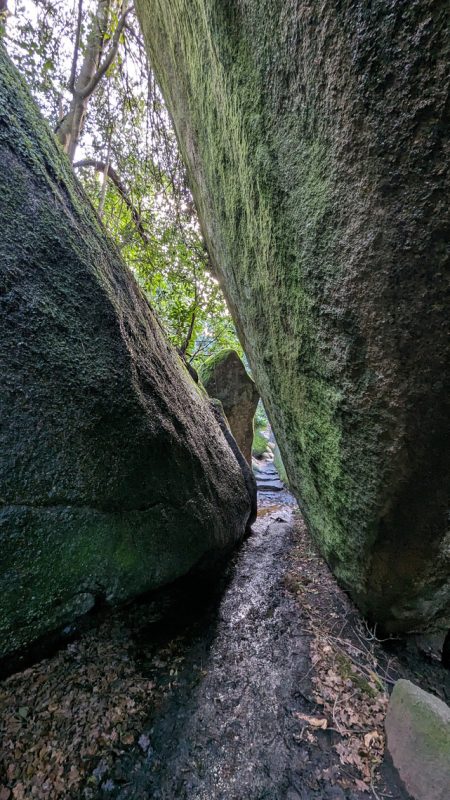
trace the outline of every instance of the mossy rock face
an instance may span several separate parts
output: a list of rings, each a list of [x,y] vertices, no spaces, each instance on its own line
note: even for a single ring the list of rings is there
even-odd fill
[[[280,478],[282,482],[286,485],[289,483],[287,475],[278,445],[276,445],[274,452],[274,464],[276,468]]]
[[[251,0],[227,3],[214,0],[136,0],[151,60],[176,126],[212,262],[221,281],[280,449],[289,478],[312,532],[333,570],[369,617],[390,632],[449,624],[450,608],[448,519],[450,463],[448,266],[446,260],[448,176],[443,152],[448,128],[446,97],[449,63],[446,4],[419,0],[300,3],[293,0]]]
[[[251,511],[251,502],[241,470],[203,396],[164,337],[155,316],[102,227],[76,181],[69,164],[5,54],[0,47],[0,202],[2,225],[0,248],[2,333],[0,343],[2,370],[1,404],[0,613],[0,655],[17,650],[90,609],[98,598],[113,603],[160,585],[188,572],[200,560],[219,556],[243,536]]]
[[[200,368],[199,376],[209,395],[209,396],[220,400],[234,438],[239,448],[250,465],[251,465],[253,433],[253,420],[259,400],[259,394],[253,381],[248,374],[238,354],[233,350],[224,350],[208,358]]]
[[[450,781],[450,708],[443,701],[423,690],[409,681],[401,679],[395,684],[389,704],[386,719],[387,746],[407,790],[415,800],[448,800]]]

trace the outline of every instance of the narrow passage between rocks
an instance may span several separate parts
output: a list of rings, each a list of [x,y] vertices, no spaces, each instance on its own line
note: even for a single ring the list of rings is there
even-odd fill
[[[148,645],[142,643],[142,653],[161,699],[139,740],[139,744],[116,763],[111,779],[103,782],[104,792],[96,796],[136,800],[302,800],[316,797],[325,800],[355,800],[368,795],[356,790],[345,791],[339,784],[339,760],[332,746],[337,736],[331,731],[320,731],[320,735],[304,738],[302,715],[311,715],[316,707],[311,697],[309,682],[311,667],[309,644],[311,637],[299,611],[298,601],[286,584],[296,542],[296,502],[280,482],[272,463],[265,461],[257,474],[260,510],[253,532],[222,576],[222,584],[206,615],[193,620],[186,630],[176,632],[177,616],[186,598],[181,597],[171,612],[175,627],[174,636],[160,643],[156,656],[151,644],[157,634],[158,623],[147,631]],[[389,772],[389,797],[394,800],[407,797]],[[167,637],[167,613],[162,631]]]

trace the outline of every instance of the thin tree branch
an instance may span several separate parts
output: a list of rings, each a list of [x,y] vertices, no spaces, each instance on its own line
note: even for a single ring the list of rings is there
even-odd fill
[[[125,187],[121,181],[117,173],[111,165],[102,161],[89,158],[78,161],[73,165],[75,169],[90,167],[103,174],[106,174],[115,186],[131,213],[133,221],[140,236],[145,244],[149,244],[149,240],[146,232],[142,224],[141,218],[130,197]]]
[[[183,343],[179,349],[181,355],[185,356],[190,344],[195,324],[196,318],[196,311],[197,305],[195,304],[192,314],[189,327],[187,334]]]
[[[111,154],[111,144],[112,132],[111,130],[109,137],[107,155],[105,166],[103,173],[102,187],[100,201],[98,211],[100,218],[102,218],[103,214],[106,196],[107,184],[108,171],[110,166]]]
[[[124,10],[120,17],[112,39],[111,47],[102,63],[87,85],[77,92],[79,97],[84,99],[90,96],[93,92],[98,84],[113,62],[116,56],[119,44],[120,37],[125,25],[126,19],[129,13],[134,9],[132,5]]]
[[[78,0],[78,14],[75,40],[73,57],[72,61],[70,77],[68,87],[69,90],[72,94],[74,92],[79,52],[81,35],[82,15],[82,8],[83,0]]]
[[[199,354],[208,350],[214,343],[218,342],[219,337],[217,336],[212,337],[205,342],[202,342],[189,358],[189,361],[192,362],[194,358],[196,358]]]

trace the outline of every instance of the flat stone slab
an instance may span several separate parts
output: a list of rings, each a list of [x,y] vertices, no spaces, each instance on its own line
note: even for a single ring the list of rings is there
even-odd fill
[[[280,479],[279,475],[272,461],[265,461],[259,466],[253,465],[253,470],[256,480],[258,492],[279,492],[285,490],[285,485]]]
[[[269,480],[260,480],[257,476],[257,487],[258,491],[281,491],[285,488],[283,483],[277,479]]]
[[[450,708],[443,701],[421,689],[409,681],[401,679],[395,685],[390,701],[385,724],[388,750],[407,790],[415,800],[447,800],[450,796]]]

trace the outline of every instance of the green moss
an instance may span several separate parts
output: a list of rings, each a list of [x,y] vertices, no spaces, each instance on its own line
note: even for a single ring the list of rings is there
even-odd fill
[[[0,576],[0,587],[3,597],[0,618],[0,657],[31,642],[41,634],[67,624],[91,607],[98,595],[111,602],[120,600],[154,588],[188,570],[195,552],[199,558],[203,550],[201,530],[198,519],[194,524],[188,514],[183,514],[183,526],[175,509],[157,507],[149,512],[105,513],[87,508],[61,507],[50,509],[7,507],[0,510],[0,522],[2,526],[2,572]],[[190,548],[183,545],[187,536]]]
[[[266,431],[268,424],[266,413],[263,409],[258,413],[260,407],[259,404],[253,421],[253,431],[254,429],[252,448],[252,454],[256,458],[260,458],[268,451],[268,440],[264,433]]]
[[[167,343],[148,304],[79,187],[69,163],[31,99],[26,87],[0,46],[0,214],[2,218],[0,296],[2,327],[0,354],[4,378],[2,385],[0,548],[2,554],[0,576],[0,657],[73,620],[74,616],[90,608],[98,594],[113,603],[168,582],[189,571],[203,555],[212,558],[234,544],[244,534],[251,502],[241,470],[217,425],[202,390],[191,380],[174,349]]]
[[[406,680],[401,679],[395,684],[392,694],[386,722],[388,742],[392,733],[393,737],[404,736],[407,741],[410,737],[413,730],[414,742],[418,749],[418,755],[421,759],[425,769],[428,767],[446,776],[448,772],[448,758],[450,750],[450,710],[447,704],[437,697]],[[433,779],[433,774],[425,776],[423,783],[423,789],[428,788],[429,781]]]
[[[339,674],[343,680],[350,680],[357,689],[372,698],[377,698],[377,690],[370,683],[364,675],[357,671],[358,668],[353,663],[349,657],[342,653],[337,653],[336,658],[336,665]],[[380,685],[380,690],[383,691],[384,687]]]
[[[342,531],[346,524],[345,514],[336,513],[340,504],[337,481],[343,467],[341,457],[340,391],[330,386],[329,379],[334,367],[319,342],[311,285],[326,276],[325,284],[339,280],[341,261],[334,244],[340,232],[330,229],[325,238],[326,220],[333,212],[333,167],[326,140],[312,118],[293,113],[274,120],[260,102],[265,92],[265,63],[258,63],[251,41],[264,33],[259,29],[252,38],[242,34],[237,16],[201,0],[189,4],[190,27],[178,24],[185,11],[181,0],[172,7],[163,2],[139,2],[138,6],[151,55],[180,133],[182,125],[188,124],[197,135],[201,169],[190,169],[190,178],[202,220],[214,220],[214,237],[208,236],[209,225],[205,230],[212,259],[225,275],[224,289],[232,309],[237,309],[237,320],[258,386],[265,399],[293,480],[293,488],[307,505],[308,520],[328,553],[334,553],[339,543],[339,561],[348,562]],[[187,75],[181,94],[172,80],[173,69],[165,62],[176,52],[177,73]],[[277,11],[268,7],[254,15],[255,24],[266,28],[272,16],[276,24]],[[154,39],[154,11],[164,19],[164,49]],[[193,161],[186,149],[186,136],[181,133],[180,142],[189,168]],[[256,433],[255,452],[262,453],[263,439]],[[273,172],[271,153],[277,150],[277,175]],[[355,540],[348,546],[355,554],[361,544]],[[214,357],[201,375],[214,368]]]

